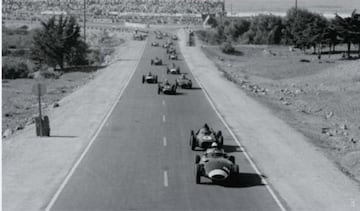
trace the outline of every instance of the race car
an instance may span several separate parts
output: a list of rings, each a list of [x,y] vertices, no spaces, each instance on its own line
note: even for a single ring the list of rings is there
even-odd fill
[[[146,83],[144,82],[151,83],[157,83],[158,81],[158,77],[157,75],[153,75],[150,71],[147,75],[143,75],[142,78],[142,83]]]
[[[166,79],[164,82],[158,85],[158,94],[162,94],[160,93],[167,94],[176,94],[176,84],[170,84]]]
[[[168,41],[161,46],[164,48],[171,48],[169,47],[173,44],[170,40],[170,42]]]
[[[176,53],[173,53],[169,54],[168,58],[171,60],[177,60],[178,58],[177,54]]]
[[[190,146],[192,150],[195,150],[196,147],[203,148],[201,149],[206,149],[210,147],[212,143],[216,142],[220,148],[221,147],[223,146],[223,139],[222,132],[219,130],[217,133],[205,123],[203,127],[199,129],[196,133],[192,130],[191,129],[190,138]]]
[[[159,46],[159,43],[155,41],[154,40],[151,44],[151,46],[154,46],[155,47]]]
[[[162,60],[157,57],[153,60],[152,58],[151,61],[151,65],[162,65]]]
[[[173,62],[172,66],[169,67],[168,65],[167,70],[167,74],[171,73],[172,74],[180,74],[180,67],[177,67]]]
[[[202,156],[196,154],[195,161],[195,170],[196,184],[201,184],[201,177],[209,178],[213,182],[219,182],[224,181],[230,177],[231,175],[235,175],[239,174],[239,166],[235,162],[235,156],[229,156],[225,153],[223,149],[217,147],[215,142],[213,145],[214,147],[207,150]]]
[[[166,53],[169,54],[173,54],[174,53],[175,54],[176,53],[176,49],[172,47],[168,47],[170,48],[167,48]]]
[[[156,39],[162,39],[164,37],[160,34],[157,34],[156,37]]]
[[[192,87],[192,82],[191,80],[187,78],[185,74],[183,74],[177,79],[176,80],[176,84],[177,86],[182,88],[185,89],[191,89]]]
[[[178,40],[177,36],[176,35],[172,35],[171,39],[172,37],[172,40]]]

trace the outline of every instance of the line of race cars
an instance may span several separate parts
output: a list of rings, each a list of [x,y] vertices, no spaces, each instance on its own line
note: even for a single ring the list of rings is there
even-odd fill
[[[180,75],[173,84],[166,79],[162,82],[159,81],[157,75],[150,72],[146,75],[142,75],[142,83],[158,84],[157,91],[158,94],[176,94],[177,88],[179,87],[183,89],[192,89],[192,83],[191,79],[187,78],[185,73],[181,73],[180,67],[175,64],[175,61],[174,61],[166,67],[166,74]],[[165,32],[155,31],[155,38],[160,41],[164,37],[172,37],[166,40],[161,46],[165,49],[169,60],[178,60],[178,55],[173,41],[179,40],[176,35],[170,35]],[[156,56],[154,59],[151,59],[150,64],[152,66],[163,66],[163,60]],[[158,41],[154,41],[150,43],[152,47],[160,47],[160,43]]]
[[[235,157],[226,153],[223,148],[224,140],[222,133],[220,130],[216,132],[205,123],[205,125],[196,131],[191,130],[189,143],[191,150],[195,151],[200,149],[206,151],[201,155],[195,155],[195,183],[200,185],[202,176],[203,177],[207,178],[216,183],[225,181],[234,175],[239,174],[239,167],[235,162]],[[158,76],[150,72],[142,77],[142,83],[147,83],[158,84],[158,94],[176,94],[177,87],[180,87],[184,89],[192,89],[192,84],[191,80],[187,78],[185,74],[180,72],[180,68],[174,62],[166,67],[166,74],[177,74],[181,76],[172,84],[166,79],[162,82],[158,82]],[[151,44],[152,47],[159,47],[161,46],[166,49],[169,60],[177,60],[178,58],[175,46],[172,41],[177,39],[176,35],[172,35],[171,38],[161,45],[158,41],[153,41]],[[163,66],[163,62],[160,58],[156,57],[150,61],[150,65]],[[160,41],[164,37],[169,37],[169,34],[162,32],[155,32],[155,38]]]

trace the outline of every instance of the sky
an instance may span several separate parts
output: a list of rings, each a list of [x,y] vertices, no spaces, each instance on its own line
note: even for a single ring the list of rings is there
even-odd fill
[[[232,11],[235,12],[285,12],[291,7],[295,6],[295,0],[225,0],[226,8],[227,12],[231,10],[231,4],[232,6]],[[299,8],[305,8],[312,11],[324,14],[325,13],[351,13],[355,8],[360,13],[360,0],[297,0]]]

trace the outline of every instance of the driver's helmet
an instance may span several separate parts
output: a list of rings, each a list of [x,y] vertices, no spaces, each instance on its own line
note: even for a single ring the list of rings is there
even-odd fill
[[[151,76],[152,76],[152,73],[150,71],[148,75]]]
[[[218,146],[219,145],[215,142],[214,141],[211,145],[212,148],[217,148]]]
[[[172,67],[175,67],[176,66],[175,63],[172,63]]]
[[[166,83],[164,84],[167,84],[168,86],[169,82],[166,78],[164,82]]]
[[[183,73],[181,76],[182,79],[185,79],[186,77],[185,73],[184,75]]]

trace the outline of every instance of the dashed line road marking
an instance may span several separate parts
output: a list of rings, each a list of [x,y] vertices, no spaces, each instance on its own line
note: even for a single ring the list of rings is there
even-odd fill
[[[167,140],[165,136],[163,139],[163,145],[166,146],[167,146]]]
[[[164,114],[162,119],[164,123],[165,121],[166,123],[166,116]]]
[[[165,100],[162,100],[162,105],[165,106],[166,104]]]
[[[167,171],[164,171],[164,187],[168,187],[168,175]]]

